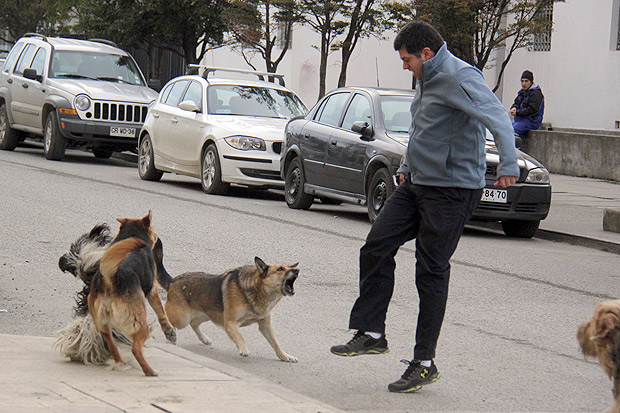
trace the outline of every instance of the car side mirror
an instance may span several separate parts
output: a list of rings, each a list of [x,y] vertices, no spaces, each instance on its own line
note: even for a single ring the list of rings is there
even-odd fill
[[[367,122],[365,121],[357,121],[355,122],[354,122],[351,128],[352,131],[359,133],[362,135],[361,139],[366,140],[372,140],[373,132],[372,126]]]
[[[25,78],[38,81],[41,82],[42,80],[42,76],[38,74],[37,73],[36,69],[30,68],[28,68],[24,70],[23,75]]]
[[[516,148],[520,149],[522,147],[523,141],[521,137],[517,135],[515,137],[515,144]]]
[[[186,111],[193,112],[198,112],[198,109],[194,101],[183,101],[179,104],[179,108]]]

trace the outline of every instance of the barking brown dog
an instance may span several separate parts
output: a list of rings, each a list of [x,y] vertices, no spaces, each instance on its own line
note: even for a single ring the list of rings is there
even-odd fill
[[[290,265],[267,265],[259,258],[255,256],[255,265],[236,268],[219,275],[213,275],[202,272],[186,273],[173,278],[162,268],[158,268],[157,274],[160,285],[168,291],[165,307],[168,317],[173,326],[180,330],[190,324],[200,341],[208,345],[212,342],[199,328],[200,324],[209,320],[218,326],[222,326],[235,344],[243,357],[249,356],[249,352],[239,328],[258,322],[259,329],[281,360],[288,362],[298,362],[297,358],[290,355],[283,351],[275,336],[271,321],[271,311],[283,296],[291,296],[295,293],[293,285],[300,271],[295,268],[298,264]]]
[[[113,328],[118,328],[132,340],[132,353],[146,376],[156,376],[157,372],[149,365],[143,355],[143,345],[149,335],[149,329],[145,302],[147,299],[158,317],[163,332],[170,341],[176,341],[176,334],[167,317],[156,287],[156,264],[153,253],[153,248],[158,239],[151,225],[152,215],[150,210],[148,215],[140,219],[119,218],[120,225],[119,232],[101,258],[99,270],[92,281],[91,290],[88,296],[88,308],[96,328],[103,337],[115,362],[124,363],[112,335]]]
[[[590,321],[582,323],[578,329],[577,337],[585,356],[597,358],[599,362],[606,372],[609,378],[613,380],[613,393],[615,404],[606,411],[620,413],[620,300],[608,301],[597,304],[593,317]]]

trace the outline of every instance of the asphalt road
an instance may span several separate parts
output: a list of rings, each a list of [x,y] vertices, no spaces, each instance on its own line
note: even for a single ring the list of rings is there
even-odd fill
[[[201,327],[214,342],[210,347],[199,342],[190,328],[178,332],[178,346],[245,370],[342,409],[355,412],[454,411],[601,411],[611,403],[611,384],[597,363],[583,359],[575,338],[577,325],[591,316],[596,302],[618,297],[618,255],[539,239],[515,240],[487,230],[468,228],[452,261],[451,291],[436,361],[443,378],[417,394],[402,395],[388,393],[386,384],[399,378],[406,366],[398,361],[411,358],[418,302],[413,279],[414,244],[406,244],[397,255],[397,284],[388,315],[387,336],[391,350],[388,355],[342,358],[329,354],[330,345],[346,342],[353,333],[347,330],[348,313],[357,295],[358,252],[369,228],[364,207],[315,205],[308,211],[288,210],[279,191],[255,191],[235,187],[229,196],[210,196],[202,193],[199,181],[168,174],[159,183],[140,181],[135,164],[116,159],[100,160],[85,152],[70,151],[63,162],[46,161],[40,148],[19,148],[14,152],[0,151],[0,333],[50,336],[72,319],[73,298],[81,283],[58,269],[57,262],[73,240],[101,221],[117,228],[115,217],[140,217],[153,209],[153,225],[165,244],[165,264],[171,275],[197,270],[216,273],[252,262],[255,255],[270,263],[301,263],[296,296],[283,299],[274,310],[273,323],[283,350],[299,358],[298,364],[280,362],[254,325],[241,330],[252,354],[242,359],[224,331],[207,323]],[[165,337],[156,329],[155,340],[163,342]]]

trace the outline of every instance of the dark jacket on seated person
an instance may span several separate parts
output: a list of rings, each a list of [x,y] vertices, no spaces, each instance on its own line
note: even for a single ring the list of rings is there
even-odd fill
[[[526,90],[521,89],[518,93],[511,108],[516,108],[516,114],[513,122],[513,126],[517,134],[521,135],[530,130],[538,129],[542,122],[544,111],[544,97],[540,88],[538,85],[533,85]]]

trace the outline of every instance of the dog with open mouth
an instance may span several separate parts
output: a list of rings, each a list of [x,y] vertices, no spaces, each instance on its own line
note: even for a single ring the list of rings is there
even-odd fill
[[[294,284],[299,274],[298,263],[290,266],[277,264],[268,266],[260,257],[255,257],[254,264],[231,269],[219,275],[208,274],[203,272],[188,272],[173,278],[162,267],[157,270],[158,283],[168,292],[165,309],[170,321],[175,328],[180,329],[190,325],[202,343],[210,345],[212,341],[198,328],[203,322],[210,321],[219,326],[223,327],[230,338],[236,344],[241,356],[246,357],[250,354],[239,328],[257,323],[260,331],[274,350],[279,359],[286,362],[298,362],[297,358],[284,352],[276,338],[271,319],[271,313],[276,304],[285,296],[295,295]],[[162,257],[156,257],[156,261],[162,262]]]

